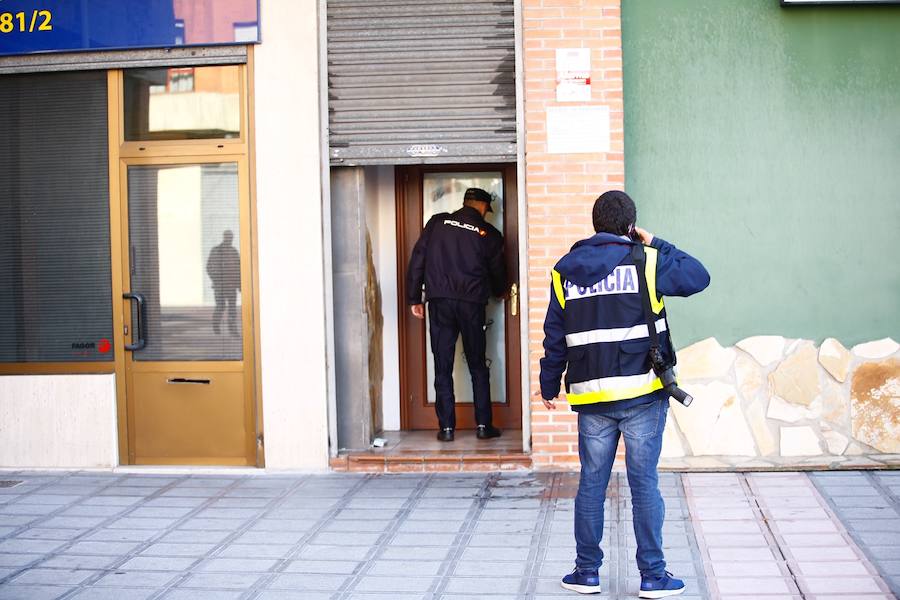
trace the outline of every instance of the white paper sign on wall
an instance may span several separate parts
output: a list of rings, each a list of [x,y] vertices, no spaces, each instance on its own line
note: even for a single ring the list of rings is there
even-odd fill
[[[566,48],[556,50],[556,74],[557,78],[556,95],[556,101],[562,102],[591,101],[591,82],[590,78],[591,64],[591,50],[587,48]]]
[[[547,138],[547,152],[553,154],[598,153],[610,151],[610,107],[605,105],[592,105],[590,106],[560,106],[548,107],[546,116]]]

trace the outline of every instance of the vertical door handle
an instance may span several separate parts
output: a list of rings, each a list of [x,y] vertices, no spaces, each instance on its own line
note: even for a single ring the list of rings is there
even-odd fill
[[[123,298],[137,302],[137,319],[133,331],[133,343],[129,344],[125,344],[124,349],[130,351],[135,351],[143,349],[146,344],[144,337],[145,305],[145,298],[143,294],[134,292],[127,292],[123,294]]]
[[[514,282],[511,287],[510,294],[510,308],[511,316],[515,317],[518,313],[519,294],[518,289],[518,285]]]

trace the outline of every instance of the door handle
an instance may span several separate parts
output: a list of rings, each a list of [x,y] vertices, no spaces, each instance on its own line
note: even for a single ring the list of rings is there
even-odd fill
[[[511,316],[515,317],[518,313],[519,294],[518,289],[518,285],[514,282],[511,287],[510,294],[510,308]]]
[[[211,383],[211,379],[195,378],[175,377],[173,378],[168,378],[167,381],[168,384],[196,384],[207,385]]]
[[[143,294],[135,292],[127,292],[123,294],[123,298],[133,301],[137,303],[137,318],[135,326],[132,328],[133,334],[133,343],[129,344],[125,344],[124,349],[130,351],[137,351],[143,349],[146,345],[146,341],[144,337],[145,305],[145,298]],[[135,335],[137,339],[134,340]]]

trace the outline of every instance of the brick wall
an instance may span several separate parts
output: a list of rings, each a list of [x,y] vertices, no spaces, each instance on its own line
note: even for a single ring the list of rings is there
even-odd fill
[[[542,355],[543,321],[549,297],[550,269],[575,241],[593,233],[589,216],[594,199],[605,190],[624,187],[624,162],[622,52],[620,18],[620,0],[523,0],[525,89],[526,175],[528,211],[529,301],[529,356],[534,390],[538,389],[539,360]],[[574,47],[591,49],[591,104],[609,105],[611,116],[611,152],[598,154],[548,154],[546,150],[546,108],[555,104],[556,77],[555,49]],[[576,416],[564,401],[558,402],[556,411],[547,411],[539,400],[532,398],[533,465],[537,469],[578,469]]]

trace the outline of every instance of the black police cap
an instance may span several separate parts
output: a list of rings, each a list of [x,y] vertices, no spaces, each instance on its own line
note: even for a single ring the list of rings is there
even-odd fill
[[[488,204],[488,210],[492,211],[490,204],[493,199],[492,195],[483,189],[479,188],[468,188],[465,192],[463,200],[465,201],[472,200],[481,201]]]

